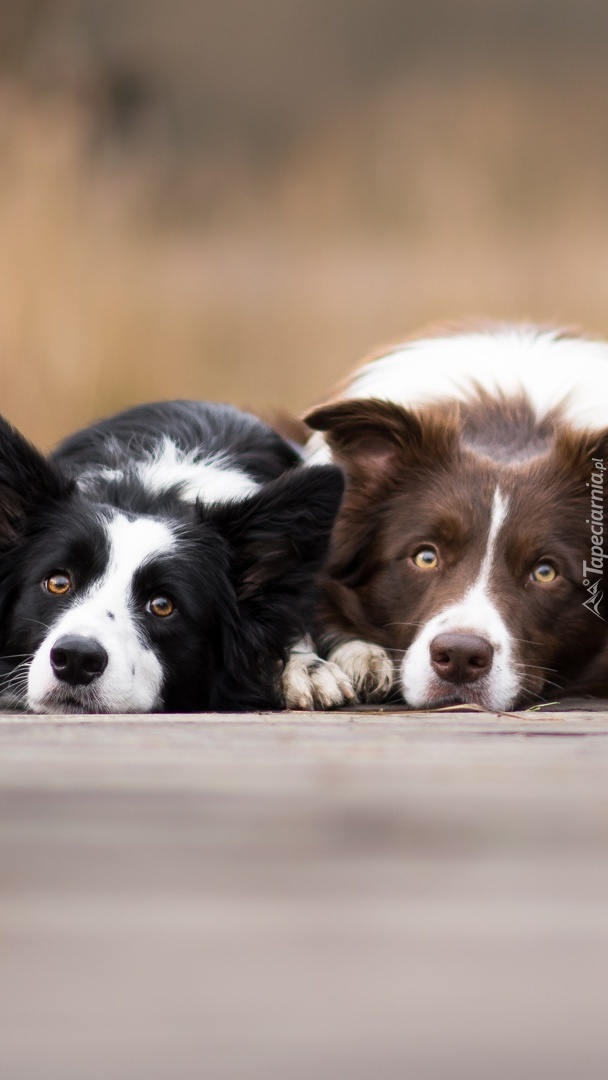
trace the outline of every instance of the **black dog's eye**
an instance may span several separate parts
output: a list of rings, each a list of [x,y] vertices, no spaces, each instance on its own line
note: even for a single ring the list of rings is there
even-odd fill
[[[49,577],[43,582],[43,586],[47,591],[53,595],[64,595],[70,591],[72,587],[72,581],[70,575],[64,572],[57,572]]]
[[[176,610],[174,602],[168,597],[162,594],[152,598],[146,606],[146,610],[158,617],[165,618],[173,614]]]

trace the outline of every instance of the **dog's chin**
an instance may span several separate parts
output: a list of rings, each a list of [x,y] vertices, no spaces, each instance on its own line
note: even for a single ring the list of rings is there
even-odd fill
[[[478,707],[478,703],[471,700],[471,698],[464,694],[447,694],[443,696],[433,697],[428,699],[423,706],[425,709],[457,707],[458,706],[471,706]]]
[[[69,715],[95,714],[107,711],[103,709],[96,697],[84,688],[80,690],[73,688],[69,690],[62,690],[56,689],[51,691],[39,700],[28,702],[28,708],[35,713]]]
[[[428,694],[423,701],[415,704],[408,702],[410,707],[425,710],[433,710],[460,707],[464,710],[468,708],[474,711],[483,710],[489,712],[494,712],[512,709],[514,705],[513,701],[498,702],[493,698],[491,699],[487,689],[474,683],[456,685],[450,690],[445,685],[437,684],[429,688]]]

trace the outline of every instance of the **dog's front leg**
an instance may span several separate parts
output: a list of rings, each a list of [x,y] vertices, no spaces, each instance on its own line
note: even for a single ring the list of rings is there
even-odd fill
[[[342,670],[354,688],[359,700],[363,702],[372,702],[384,700],[390,693],[393,688],[395,679],[394,667],[389,655],[383,647],[360,639],[346,639],[337,636],[332,640],[331,635],[326,635],[324,651],[330,662]]]
[[[307,635],[293,646],[281,676],[281,687],[286,709],[304,710],[331,709],[347,704],[355,699],[355,693],[350,679],[345,671],[337,664],[321,658],[315,651],[314,642]]]

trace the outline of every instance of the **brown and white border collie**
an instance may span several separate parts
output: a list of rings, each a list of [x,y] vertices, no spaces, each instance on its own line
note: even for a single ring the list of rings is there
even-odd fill
[[[311,412],[305,419],[316,431],[307,447],[310,462],[337,461],[347,472],[347,491],[334,533],[333,550],[325,578],[319,615],[320,652],[343,669],[364,701],[400,696],[411,707],[428,708],[470,702],[495,711],[575,694],[608,695],[608,639],[604,593],[608,544],[603,538],[605,470],[608,464],[608,344],[535,327],[502,326],[415,340],[365,365],[353,378],[340,398]]]

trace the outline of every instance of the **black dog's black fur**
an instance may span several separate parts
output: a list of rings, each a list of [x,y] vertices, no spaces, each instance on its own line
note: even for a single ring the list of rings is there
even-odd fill
[[[104,521],[117,509],[128,515],[149,516],[178,526],[178,550],[154,566],[154,580],[141,575],[135,579],[133,605],[161,587],[175,598],[178,615],[166,620],[141,621],[141,630],[161,660],[165,676],[161,707],[165,712],[273,708],[282,706],[278,674],[290,647],[309,628],[317,574],[325,557],[344,486],[341,471],[333,466],[303,467],[295,450],[262,422],[229,406],[181,401],[136,407],[79,432],[64,441],[50,458],[45,458],[4,420],[0,420],[0,653],[5,685],[24,689],[24,671],[66,601],[46,593],[40,584],[59,568],[71,567],[80,591],[103,572],[108,559]],[[263,486],[243,501],[206,504],[180,501],[179,485],[155,495],[145,488],[137,476],[136,465],[150,457],[165,436],[184,452],[224,453],[233,464]]]

